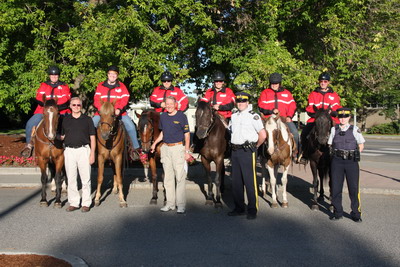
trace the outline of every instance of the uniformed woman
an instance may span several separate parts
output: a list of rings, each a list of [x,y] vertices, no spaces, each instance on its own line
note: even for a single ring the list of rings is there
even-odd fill
[[[258,197],[256,173],[256,153],[257,149],[264,141],[266,137],[266,133],[262,122],[259,115],[251,110],[249,106],[249,102],[250,94],[243,92],[236,93],[236,100],[238,111],[232,115],[230,123],[231,136],[232,154],[231,158],[232,172],[232,188],[235,207],[232,211],[227,214],[231,216],[245,215],[244,190],[245,186],[248,201],[247,210],[247,219],[255,219],[257,215],[258,205]]]
[[[351,219],[356,222],[361,222],[361,212],[359,186],[359,167],[360,153],[364,147],[365,140],[357,126],[350,125],[349,123],[351,112],[350,108],[341,108],[337,110],[340,124],[332,127],[328,142],[331,147],[332,160],[331,163],[332,195],[332,204],[334,207],[334,216],[330,217],[331,220],[338,220],[343,218],[342,193],[344,178],[346,176],[347,185],[351,202]]]

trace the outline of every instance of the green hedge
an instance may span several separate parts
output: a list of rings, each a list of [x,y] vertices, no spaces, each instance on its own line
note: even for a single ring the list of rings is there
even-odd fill
[[[367,132],[369,134],[400,134],[400,123],[398,122],[390,122],[392,123],[387,123],[374,126],[370,128]]]

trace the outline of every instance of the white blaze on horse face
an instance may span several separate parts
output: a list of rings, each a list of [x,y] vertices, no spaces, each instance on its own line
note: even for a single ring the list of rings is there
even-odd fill
[[[52,109],[51,108],[47,111],[49,115],[49,129],[48,138],[52,140],[53,139],[54,139],[53,131],[52,126],[53,128],[53,123],[54,113]]]
[[[274,148],[273,131],[278,128],[277,127],[276,120],[275,122],[274,118],[270,117],[267,121],[265,125],[265,130],[267,131],[268,141],[268,148],[267,150],[270,155],[272,155],[274,152]]]

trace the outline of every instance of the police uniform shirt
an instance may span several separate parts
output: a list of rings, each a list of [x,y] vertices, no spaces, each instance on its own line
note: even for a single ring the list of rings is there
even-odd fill
[[[353,134],[356,140],[357,144],[361,144],[365,143],[365,140],[361,133],[360,129],[355,125],[353,127]],[[331,130],[330,135],[328,140],[328,144],[331,145],[332,145],[334,136],[335,136],[335,131],[336,131],[335,127],[332,127]],[[340,131],[347,131],[351,125],[349,124],[342,128],[340,126],[338,127],[342,130]]]
[[[258,132],[264,128],[263,124],[259,115],[251,110],[249,106],[246,110],[236,112],[232,116],[229,127],[232,134],[231,143],[237,145],[241,145],[248,141],[253,143],[258,141]]]

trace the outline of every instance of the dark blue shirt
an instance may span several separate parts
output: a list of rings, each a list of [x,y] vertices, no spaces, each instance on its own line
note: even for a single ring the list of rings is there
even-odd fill
[[[171,116],[166,112],[161,114],[159,126],[160,130],[162,130],[163,134],[163,141],[166,143],[175,143],[179,142],[184,141],[184,134],[189,131],[189,127],[187,118],[185,114],[181,111],[177,111],[176,115]]]

